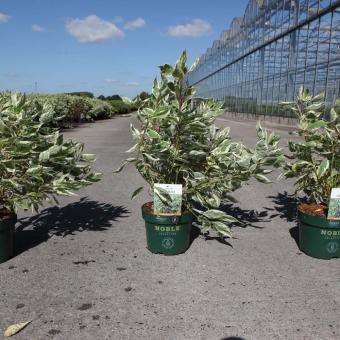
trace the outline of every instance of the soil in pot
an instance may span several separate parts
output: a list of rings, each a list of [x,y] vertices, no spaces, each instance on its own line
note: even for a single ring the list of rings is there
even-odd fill
[[[326,218],[327,216],[327,207],[321,204],[314,204],[316,203],[308,204],[304,203],[299,205],[299,210],[303,213],[314,216],[317,216],[322,218]]]

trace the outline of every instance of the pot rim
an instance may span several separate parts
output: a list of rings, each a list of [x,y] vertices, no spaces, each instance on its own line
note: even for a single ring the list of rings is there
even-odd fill
[[[147,202],[142,205],[142,215],[145,221],[152,223],[163,224],[167,225],[172,224],[174,225],[192,222],[193,218],[193,214],[191,212],[187,211],[184,212],[180,215],[158,215],[146,210],[146,206],[153,202]]]
[[[340,228],[340,220],[329,220],[326,218],[319,216],[312,215],[307,213],[303,212],[299,209],[300,205],[298,207],[298,215],[299,221],[300,221],[311,226],[317,227],[320,228]]]
[[[151,201],[147,202],[142,205],[142,209],[145,214],[151,215],[157,217],[170,217],[168,218],[174,217],[178,217],[178,218],[183,216],[190,215],[188,214],[192,215],[190,211],[187,210],[183,212],[179,215],[175,214],[159,214],[161,215],[156,214],[151,211],[151,212],[146,210],[146,206],[151,203],[154,204],[152,203],[154,202]]]

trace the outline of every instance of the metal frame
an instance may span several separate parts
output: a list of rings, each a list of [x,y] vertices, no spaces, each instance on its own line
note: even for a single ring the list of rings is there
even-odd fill
[[[282,101],[293,100],[300,86],[308,87],[313,94],[324,91],[326,95],[326,104],[330,106],[334,103],[340,92],[340,0],[250,0],[243,17],[234,18],[229,29],[223,31],[220,37],[199,59],[197,66],[189,74],[187,80],[189,84],[195,86],[199,97],[210,97],[224,101],[231,111],[239,113],[285,117],[291,116],[277,104]]]

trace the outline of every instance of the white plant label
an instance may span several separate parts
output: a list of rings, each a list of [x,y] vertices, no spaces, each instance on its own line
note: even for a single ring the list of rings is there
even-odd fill
[[[340,220],[340,188],[333,188],[331,192],[330,203],[329,201],[328,212],[328,217],[326,217],[330,220]]]
[[[182,199],[182,185],[178,184],[171,184],[155,183],[154,188],[154,213],[161,215],[181,215]]]

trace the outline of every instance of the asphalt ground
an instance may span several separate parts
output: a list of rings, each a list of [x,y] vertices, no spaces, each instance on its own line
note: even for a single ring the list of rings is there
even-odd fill
[[[174,256],[153,255],[146,248],[146,236],[140,209],[141,205],[150,198],[145,194],[135,201],[130,201],[130,193],[144,181],[132,167],[114,177],[111,172],[126,156],[125,152],[132,144],[129,132],[130,117],[120,117],[85,125],[66,132],[66,136],[85,142],[87,151],[97,154],[96,168],[105,174],[102,181],[79,192],[77,196],[62,198],[60,208],[46,206],[39,215],[20,213],[16,236],[17,255],[9,261],[0,265],[0,329],[1,335],[8,325],[28,320],[33,322],[13,338],[34,340],[41,339],[170,339],[232,339],[236,337],[243,339],[340,339],[340,264],[339,260],[320,260],[309,257],[299,251],[296,241],[297,233],[292,181],[279,181],[266,185],[253,181],[235,193],[239,203],[226,207],[229,212],[247,224],[246,228],[234,227],[235,238],[226,243],[197,236],[185,254]],[[218,124],[231,126],[233,137],[248,144],[255,144],[255,122],[235,122],[222,118]],[[279,126],[270,126],[281,134],[283,146],[291,136],[286,129]]]

